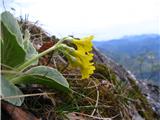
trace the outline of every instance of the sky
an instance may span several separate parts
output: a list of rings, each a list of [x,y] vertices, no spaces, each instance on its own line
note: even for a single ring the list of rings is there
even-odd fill
[[[94,35],[96,40],[106,40],[119,38],[123,36],[130,35],[156,33],[160,34],[160,0],[4,0],[5,8],[10,11],[16,16],[25,16],[25,14],[29,14],[29,20],[33,22],[39,21],[39,25],[40,25],[49,33],[55,35],[60,38],[70,35],[77,37],[83,37],[89,35]],[[0,6],[1,6],[0,11],[4,11],[4,7],[1,1]],[[12,7],[16,11],[11,10]]]

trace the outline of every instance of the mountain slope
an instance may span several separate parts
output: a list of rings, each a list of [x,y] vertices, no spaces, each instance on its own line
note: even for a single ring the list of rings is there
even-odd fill
[[[155,83],[159,83],[160,81],[160,52],[160,35],[152,34],[148,34],[148,35],[128,36],[118,39],[107,41],[95,41],[94,43],[96,47],[100,49],[103,53],[110,57],[118,63],[125,66],[126,68],[135,74],[138,79],[148,79],[154,81]]]

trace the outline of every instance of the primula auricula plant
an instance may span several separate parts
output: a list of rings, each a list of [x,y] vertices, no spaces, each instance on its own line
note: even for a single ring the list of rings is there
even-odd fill
[[[48,87],[63,91],[63,92],[67,92],[72,91],[69,87],[69,83],[68,82],[65,78],[57,69],[47,66],[41,65],[37,66],[38,62],[38,59],[43,56],[52,51],[59,51],[63,53],[65,55],[69,62],[73,67],[77,67],[81,69],[82,79],[89,78],[95,69],[95,68],[92,61],[93,57],[93,54],[91,53],[92,49],[92,42],[93,36],[89,36],[81,39],[80,40],[73,38],[67,37],[60,40],[54,45],[48,49],[40,53],[37,52],[30,41],[30,34],[28,30],[26,29],[24,34],[21,33],[20,27],[16,19],[10,12],[6,11],[1,14],[1,20],[0,18],[1,26],[1,33],[0,37],[1,41],[1,63],[2,69],[1,73],[2,94],[3,98],[1,98],[6,100],[5,97],[12,96],[22,95],[23,94],[21,90],[17,87],[16,88],[15,84],[40,84],[48,86]],[[20,106],[23,102],[24,99],[17,98],[15,99],[7,99],[7,101],[15,105],[16,105]],[[68,41],[76,46],[68,46],[70,45],[64,43],[64,41]],[[35,65],[33,66],[31,68],[31,65]],[[24,35],[24,39],[22,36]]]

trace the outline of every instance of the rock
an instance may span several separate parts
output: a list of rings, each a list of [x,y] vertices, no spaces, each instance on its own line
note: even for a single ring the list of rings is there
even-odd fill
[[[147,82],[148,81],[139,81],[139,83],[137,84],[141,90],[142,92],[146,97],[152,107],[152,108],[158,115],[160,118],[160,87]]]
[[[26,110],[25,110],[20,107],[18,107],[9,103],[5,101],[1,101],[2,116],[1,117],[2,120],[42,120],[36,117],[31,113]]]

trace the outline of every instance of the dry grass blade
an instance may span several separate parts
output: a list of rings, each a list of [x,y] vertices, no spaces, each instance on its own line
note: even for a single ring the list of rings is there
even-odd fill
[[[95,107],[91,115],[92,117],[94,115],[97,109],[99,98],[99,91],[97,85],[95,81],[92,82],[95,84],[95,85],[97,93],[97,97]]]
[[[91,115],[86,114],[77,112],[72,112],[75,114],[79,115],[90,118],[98,120],[112,120],[118,116],[119,116],[119,114],[110,118],[98,117]]]
[[[56,93],[38,93],[34,94],[27,94],[23,95],[11,96],[6,96],[2,97],[1,95],[1,100],[10,99],[12,99],[24,97],[31,97],[36,96],[49,95],[54,95]]]

